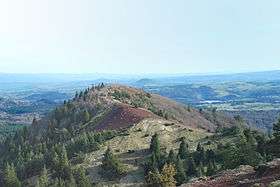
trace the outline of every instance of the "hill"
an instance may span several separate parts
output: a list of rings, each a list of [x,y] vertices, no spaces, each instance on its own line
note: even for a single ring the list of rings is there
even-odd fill
[[[270,139],[261,133],[246,128],[243,121],[237,118],[233,119],[227,117],[217,111],[200,111],[155,94],[150,94],[140,89],[118,85],[107,85],[101,84],[87,89],[75,95],[73,99],[66,101],[45,117],[39,120],[34,119],[31,127],[26,127],[5,139],[0,145],[0,185],[4,186],[9,182],[15,182],[24,186],[39,186],[46,182],[48,186],[89,186],[93,185],[102,186],[118,185],[123,186],[137,186],[149,184],[155,186],[154,181],[164,182],[165,169],[176,170],[178,174],[168,174],[171,186],[183,184],[193,178],[206,175],[210,176],[225,169],[233,169],[243,164],[255,166],[273,157],[265,156],[279,153],[270,153],[271,150],[278,150],[273,147],[267,150],[262,147],[268,145],[275,146],[274,139]],[[179,172],[182,176],[178,176]]]
[[[74,99],[66,103],[62,106],[58,108],[48,116],[44,118],[39,122],[39,126],[45,128],[50,122],[57,126],[58,121],[60,128],[69,128],[69,126],[77,132],[82,132],[90,130],[98,130],[96,131],[121,129],[126,128],[138,123],[144,119],[149,118],[161,118],[181,123],[187,127],[197,128],[206,130],[213,133],[218,127],[228,126],[231,124],[223,122],[219,124],[207,120],[203,114],[196,110],[155,94],[151,94],[147,93],[142,90],[130,87],[117,85],[111,85],[107,86],[94,87],[85,91],[86,92],[77,93]]]

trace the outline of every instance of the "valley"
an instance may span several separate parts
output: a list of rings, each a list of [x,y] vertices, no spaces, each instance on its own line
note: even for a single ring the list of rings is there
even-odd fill
[[[142,86],[146,91],[159,94],[185,104],[190,105],[196,108],[207,109],[216,109],[232,116],[233,117],[239,115],[243,117],[252,127],[256,127],[267,131],[271,131],[272,125],[277,119],[280,113],[280,99],[279,95],[280,85],[280,81],[262,82],[242,82],[237,82],[207,83],[200,83],[165,86]]]

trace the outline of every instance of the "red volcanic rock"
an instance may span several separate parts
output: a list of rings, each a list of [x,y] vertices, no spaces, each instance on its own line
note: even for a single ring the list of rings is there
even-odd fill
[[[143,120],[143,119],[148,118],[155,116],[154,114],[146,110],[138,108],[134,108],[128,105],[122,104],[120,105],[114,106],[112,109],[106,116],[95,128],[95,130],[99,131],[106,130],[110,129],[110,130],[127,128],[134,124],[138,123]]]

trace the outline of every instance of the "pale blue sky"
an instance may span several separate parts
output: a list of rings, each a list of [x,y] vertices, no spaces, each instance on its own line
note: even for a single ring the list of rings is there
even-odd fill
[[[217,72],[236,72],[270,70],[280,69],[280,1],[275,0],[129,0],[1,0],[0,5],[0,72],[33,73],[127,73],[194,73]]]

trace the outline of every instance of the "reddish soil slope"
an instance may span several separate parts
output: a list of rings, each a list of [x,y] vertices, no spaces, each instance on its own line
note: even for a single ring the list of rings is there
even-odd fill
[[[180,186],[183,187],[251,187],[255,184],[257,184],[261,187],[265,187],[269,186],[270,183],[275,181],[280,180],[280,159],[277,159],[273,161],[268,163],[263,167],[262,172],[262,173],[255,171],[253,167],[249,166],[242,166],[238,169],[225,171],[215,176],[201,180],[195,181],[191,183]]]
[[[110,129],[112,130],[115,129],[119,129],[126,128],[136,123],[138,123],[142,120],[146,118],[154,117],[155,115],[148,111],[143,109],[138,108],[134,108],[128,105],[123,104],[119,104],[119,105],[114,106],[109,114],[103,119],[101,123],[98,124],[94,129],[98,131]]]

